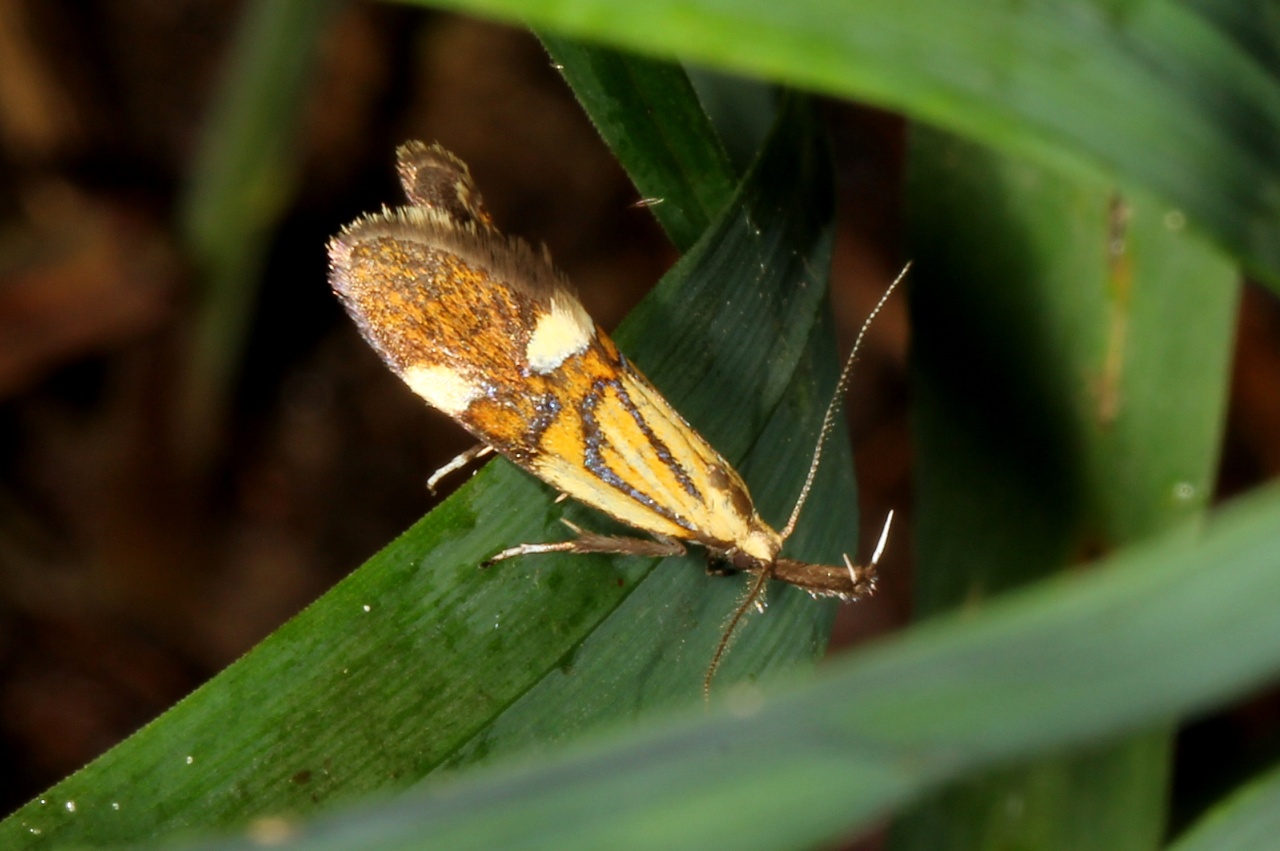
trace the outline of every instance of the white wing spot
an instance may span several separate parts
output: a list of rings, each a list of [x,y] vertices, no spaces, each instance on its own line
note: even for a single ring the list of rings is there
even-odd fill
[[[585,351],[594,333],[594,324],[585,310],[577,300],[564,294],[558,294],[552,299],[549,311],[539,316],[526,348],[526,358],[530,369],[539,374],[546,374],[556,370],[567,358]]]
[[[459,417],[481,393],[481,388],[468,380],[452,369],[439,365],[420,365],[406,368],[400,376],[411,390],[437,409],[452,417]]]

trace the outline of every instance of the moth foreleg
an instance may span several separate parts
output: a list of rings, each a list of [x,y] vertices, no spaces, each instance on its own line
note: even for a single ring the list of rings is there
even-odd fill
[[[427,480],[427,489],[435,495],[437,484],[446,476],[460,469],[493,451],[491,446],[482,443],[474,446],[462,452],[436,470]]]
[[[568,521],[562,520],[578,537],[561,542],[523,544],[503,550],[483,562],[483,566],[488,566],[496,562],[517,556],[557,552],[585,554],[590,553],[632,555],[656,558],[683,555],[687,551],[681,542],[669,538],[649,539],[620,536],[609,536],[588,532]]]

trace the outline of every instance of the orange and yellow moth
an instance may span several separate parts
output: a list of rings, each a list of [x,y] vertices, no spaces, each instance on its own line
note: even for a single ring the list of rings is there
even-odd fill
[[[443,148],[410,141],[398,150],[398,171],[410,205],[364,216],[347,226],[329,243],[330,283],[370,345],[415,393],[462,425],[486,445],[569,496],[648,534],[645,538],[598,535],[572,527],[577,536],[562,542],[521,544],[496,554],[492,560],[545,552],[591,552],[665,556],[683,554],[687,543],[701,546],[722,569],[751,572],[758,578],[733,624],[770,578],[789,582],[817,596],[857,599],[874,589],[876,556],[867,566],[807,564],[780,556],[811,483],[823,442],[820,437],[809,479],[788,522],[780,533],[761,518],[741,477],[677,412],[590,317],[548,255],[496,230],[465,165]],[[834,401],[823,427],[823,438],[831,430]]]

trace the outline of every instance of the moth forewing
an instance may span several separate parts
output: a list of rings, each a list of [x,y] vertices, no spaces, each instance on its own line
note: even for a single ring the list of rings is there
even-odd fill
[[[401,149],[401,175],[416,206],[384,211],[356,220],[330,242],[331,283],[367,340],[411,389],[509,459],[580,501],[652,535],[722,550],[741,550],[764,562],[772,561],[781,543],[776,532],[760,519],[738,474],[671,406],[589,318],[567,282],[545,255],[489,226],[464,165],[440,148],[411,145]]]

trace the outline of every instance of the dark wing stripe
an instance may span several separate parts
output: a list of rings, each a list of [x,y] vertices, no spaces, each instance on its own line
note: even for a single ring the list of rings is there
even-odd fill
[[[700,532],[684,518],[678,515],[646,493],[640,491],[610,468],[603,456],[602,447],[608,440],[601,431],[595,413],[595,408],[603,397],[603,390],[613,386],[626,408],[634,410],[634,406],[621,387],[617,379],[598,379],[580,406],[580,417],[583,431],[585,452],[584,466],[602,481],[634,500],[693,534]]]
[[[527,447],[540,447],[544,433],[554,424],[562,409],[561,402],[555,393],[549,392],[539,397],[535,407],[536,413],[526,430],[523,445]]]
[[[687,471],[673,456],[668,446],[656,436],[636,405],[619,382],[617,387],[619,398],[631,415],[653,449],[687,493],[696,500],[703,502],[704,498],[692,481]],[[630,366],[621,355],[619,356],[621,370],[630,371]]]

